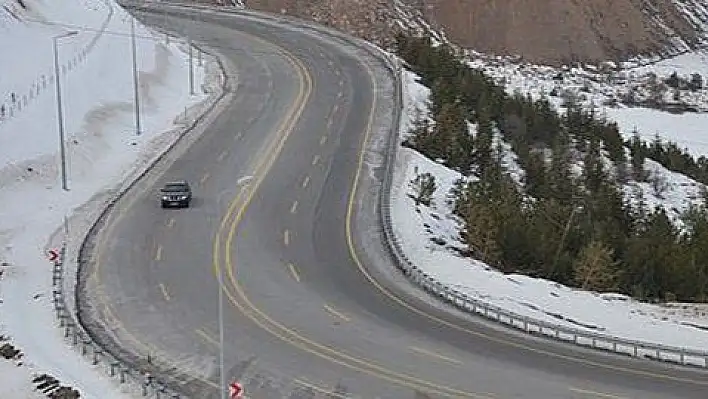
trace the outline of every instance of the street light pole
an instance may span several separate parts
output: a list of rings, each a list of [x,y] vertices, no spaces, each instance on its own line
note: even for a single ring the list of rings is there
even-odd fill
[[[188,39],[188,43],[189,65],[189,78],[190,94],[193,95],[195,94],[194,89],[194,81],[193,60],[193,52],[192,43],[191,39]]]
[[[137,62],[136,38],[135,33],[135,18],[131,16],[131,35],[132,57],[132,70],[133,74],[134,96],[135,118],[135,125],[136,135],[141,135],[141,130],[139,92]]]
[[[223,293],[223,281],[221,268],[220,267],[218,272],[219,294],[218,303],[219,333],[220,359],[219,358],[220,376],[220,388],[219,386],[220,393],[219,398],[223,399],[227,399],[227,389],[225,372],[224,349],[224,338]]]
[[[63,112],[62,105],[59,67],[58,46],[58,39],[76,35],[78,31],[70,31],[63,34],[53,37],[54,68],[55,72],[56,100],[57,106],[58,125],[60,146],[61,169],[62,189],[69,192],[67,173],[66,146],[65,141]]]

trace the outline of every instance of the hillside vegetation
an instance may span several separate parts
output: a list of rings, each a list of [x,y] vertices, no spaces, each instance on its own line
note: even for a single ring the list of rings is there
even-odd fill
[[[674,144],[657,140],[647,145],[636,137],[624,142],[616,125],[575,104],[567,104],[568,113],[562,115],[554,110],[547,99],[534,100],[521,94],[510,95],[481,72],[472,69],[445,46],[434,47],[429,38],[417,38],[400,35],[397,39],[397,52],[431,90],[431,115],[421,115],[405,144],[464,175],[453,191],[455,213],[463,220],[463,237],[471,255],[505,272],[517,272],[550,279],[572,286],[601,291],[619,291],[641,299],[696,301],[706,301],[708,296],[708,210],[704,205],[692,207],[682,215],[683,228],[679,229],[670,219],[663,208],[648,209],[641,197],[634,202],[623,194],[621,186],[629,181],[650,181],[658,187],[663,183],[645,172],[645,159],[652,159],[670,170],[688,175],[703,183],[708,182],[708,158],[694,159]],[[502,142],[494,138],[499,135],[514,150],[525,173],[522,182],[515,181],[504,167]],[[467,121],[476,125],[476,131],[471,135]]]

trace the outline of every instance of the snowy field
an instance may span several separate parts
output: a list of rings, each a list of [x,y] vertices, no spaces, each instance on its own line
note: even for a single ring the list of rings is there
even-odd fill
[[[708,141],[705,137],[705,128],[708,124],[708,52],[692,52],[644,66],[629,68],[619,68],[610,62],[605,70],[591,66],[564,68],[515,63],[511,57],[493,57],[469,51],[471,59],[470,66],[480,69],[500,83],[506,84],[507,92],[512,93],[517,90],[523,93],[530,93],[535,99],[545,95],[555,105],[560,107],[569,96],[587,106],[592,104],[599,113],[617,122],[624,137],[630,138],[635,127],[644,140],[651,140],[657,135],[665,140],[676,142],[682,148],[688,148],[693,156],[708,154]],[[639,102],[651,98],[652,76],[660,83],[674,72],[688,82],[694,73],[703,77],[703,88],[695,91],[686,89],[680,90],[662,86],[661,97],[667,106],[681,104],[693,107],[700,112],[671,113],[639,106],[631,107],[625,105],[630,92]],[[679,101],[674,99],[674,95],[678,96]]]
[[[460,225],[448,202],[448,194],[454,183],[462,175],[426,158],[414,150],[400,146],[398,155],[392,195],[392,214],[394,230],[405,252],[413,263],[440,281],[472,297],[522,315],[527,315],[536,319],[573,328],[631,339],[701,350],[708,348],[708,306],[683,306],[679,304],[669,307],[664,307],[637,302],[625,296],[616,294],[598,294],[574,289],[546,280],[511,274],[505,275],[479,261],[461,257],[450,248],[465,246],[459,235]],[[670,187],[663,200],[653,198],[648,187],[643,187],[649,205],[659,203],[668,208],[684,208],[698,191],[698,184],[682,175],[672,174],[659,165],[648,161],[646,169],[666,174]],[[406,71],[404,82],[406,115],[401,126],[403,137],[409,131],[418,110],[427,110],[429,90],[417,82],[418,77]],[[417,213],[413,199],[407,194],[414,194],[409,183],[414,177],[419,173],[430,173],[436,177],[437,188],[431,207],[420,206]],[[512,154],[507,154],[504,161],[512,174],[520,173]],[[677,138],[681,131],[676,130]]]
[[[31,380],[38,374],[46,373],[58,379],[60,383],[78,389],[82,397],[104,399],[131,397],[134,392],[103,375],[74,349],[67,345],[54,317],[52,303],[51,266],[45,255],[50,238],[61,226],[65,216],[71,221],[84,219],[102,205],[97,199],[105,199],[118,184],[145,166],[178,137],[188,117],[192,120],[208,96],[202,91],[202,82],[214,89],[220,76],[215,61],[205,57],[202,67],[194,58],[195,95],[190,95],[186,46],[174,39],[168,44],[164,35],[155,34],[136,23],[136,29],[142,124],[141,135],[135,134],[133,84],[129,15],[111,0],[0,0],[0,204],[0,331],[0,347],[7,344],[21,351],[12,359],[0,358],[0,398],[47,398],[46,394],[36,391]],[[72,31],[77,33],[58,41],[70,192],[62,190],[59,168],[59,148],[52,45],[52,37]],[[79,237],[84,232],[77,229],[73,234]]]

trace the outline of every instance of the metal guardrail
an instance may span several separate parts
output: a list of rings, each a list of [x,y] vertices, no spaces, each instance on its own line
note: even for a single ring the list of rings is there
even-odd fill
[[[466,312],[483,316],[489,319],[525,332],[548,337],[586,347],[686,365],[695,365],[708,369],[708,352],[659,345],[586,332],[553,324],[514,313],[476,299],[443,284],[412,263],[406,255],[392,229],[391,208],[391,195],[394,169],[398,146],[403,105],[402,69],[397,59],[366,42],[326,28],[307,26],[312,30],[345,40],[357,46],[368,49],[371,54],[383,60],[394,76],[396,92],[395,102],[400,105],[396,108],[387,154],[386,169],[380,195],[380,215],[386,244],[392,253],[396,266],[415,284],[432,295]],[[169,389],[167,383],[155,378],[148,373],[115,357],[91,339],[67,304],[64,287],[65,262],[67,250],[65,241],[61,249],[61,255],[54,263],[52,279],[54,308],[65,338],[95,365],[102,364],[108,375],[118,379],[121,384],[132,384],[138,388],[143,396],[151,395],[157,398],[182,398],[179,394]],[[197,124],[198,118],[187,130]],[[222,79],[222,84],[226,84],[226,79]]]
[[[53,261],[52,282],[53,307],[61,329],[64,331],[64,338],[84,356],[89,357],[93,366],[102,365],[105,372],[111,377],[117,379],[120,384],[126,384],[139,391],[142,396],[151,396],[157,399],[166,398],[175,399],[183,397],[170,388],[168,383],[158,378],[141,368],[119,358],[111,353],[94,340],[79,320],[76,300],[73,307],[68,304],[67,295],[77,295],[76,291],[81,272],[81,266],[77,268],[77,280],[68,279],[67,285],[75,282],[76,286],[65,286],[66,281],[65,276],[66,271],[65,264],[68,251],[67,247],[68,237],[64,237],[60,251],[60,256]],[[225,95],[228,84],[228,79],[218,57],[211,55],[219,65],[220,73],[220,83],[205,104],[204,112],[193,118],[189,117],[185,109],[184,120],[179,122],[185,125],[181,129],[180,136],[164,151],[154,159],[114,198],[110,202],[91,228],[86,237],[90,236],[96,225],[124,194],[139,181],[141,177],[157,163],[189,132],[204,118]],[[82,246],[86,243],[85,237],[82,241]]]
[[[409,280],[433,296],[467,313],[482,316],[490,320],[527,333],[551,338],[576,345],[626,355],[694,367],[708,368],[708,351],[701,351],[627,339],[603,334],[589,332],[555,324],[512,312],[472,297],[440,282],[419,266],[415,265],[407,256],[393,230],[391,196],[400,130],[401,115],[395,120],[396,130],[392,132],[387,157],[385,176],[380,194],[380,214],[386,243],[392,254],[396,265]],[[402,70],[395,59],[389,62],[395,67],[399,100],[403,100]]]
[[[59,328],[63,329],[65,339],[73,346],[79,350],[82,356],[89,357],[92,365],[96,366],[100,364],[104,366],[104,370],[111,378],[117,378],[120,384],[131,384],[139,389],[143,396],[154,395],[157,399],[164,398],[176,399],[181,397],[169,389],[165,383],[155,378],[150,374],[136,368],[116,358],[94,341],[76,319],[71,307],[68,305],[64,288],[64,278],[65,270],[64,265],[67,253],[67,245],[65,241],[61,248],[59,257],[53,262],[52,279],[52,296],[55,314],[59,322]]]

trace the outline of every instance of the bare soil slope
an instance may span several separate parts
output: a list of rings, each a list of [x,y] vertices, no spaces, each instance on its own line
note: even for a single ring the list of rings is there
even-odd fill
[[[573,61],[595,62],[609,60],[620,60],[641,54],[674,54],[696,44],[698,40],[696,29],[682,12],[677,9],[675,2],[688,3],[699,3],[704,0],[245,0],[246,6],[252,9],[285,14],[315,21],[347,32],[386,47],[399,27],[396,22],[401,16],[401,3],[420,12],[435,26],[443,29],[449,39],[465,48],[503,55],[519,55],[531,62],[556,65]],[[194,0],[213,3],[219,0]]]
[[[670,0],[424,0],[423,11],[427,19],[442,27],[450,39],[462,46],[484,52],[522,56],[529,61],[553,64],[570,61],[597,61],[611,59],[621,59],[642,53],[662,53],[669,49],[679,49],[678,39],[691,44],[695,41],[695,31]]]

